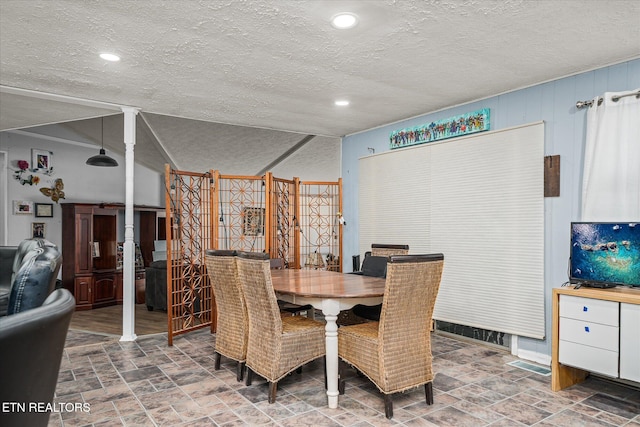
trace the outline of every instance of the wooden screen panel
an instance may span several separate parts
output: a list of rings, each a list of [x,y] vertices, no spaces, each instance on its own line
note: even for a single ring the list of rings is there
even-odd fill
[[[215,331],[215,310],[211,287],[204,260],[206,250],[212,247],[211,195],[212,185],[211,173],[201,174],[172,170],[166,165],[166,186],[168,190],[166,198],[167,224],[167,302],[168,328],[168,343],[172,346],[173,337],[179,334],[209,326]]]
[[[267,191],[265,178],[256,176],[231,176],[214,173],[215,196],[214,217],[216,222],[215,233],[215,248],[252,252],[261,252],[267,250]]]
[[[285,268],[299,268],[299,261],[296,255],[297,240],[296,213],[296,188],[297,180],[288,180],[271,177],[270,196],[270,242],[269,249],[270,257],[274,259],[282,259]]]
[[[326,269],[336,271],[342,271],[342,261],[340,256],[342,248],[342,240],[341,225],[339,221],[342,208],[342,184],[340,179],[338,182],[300,182],[298,189],[298,210],[297,217],[299,228],[300,268],[307,268]]]

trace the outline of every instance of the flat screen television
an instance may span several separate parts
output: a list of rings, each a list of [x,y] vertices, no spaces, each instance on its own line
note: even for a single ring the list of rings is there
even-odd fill
[[[570,283],[583,286],[606,288],[620,285],[631,286],[640,286],[640,223],[607,223],[585,222],[571,222],[571,241],[569,273]]]

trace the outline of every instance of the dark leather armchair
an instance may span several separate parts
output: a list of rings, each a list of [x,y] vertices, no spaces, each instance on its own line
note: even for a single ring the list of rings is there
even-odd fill
[[[52,293],[55,288],[56,279],[62,263],[62,255],[56,246],[51,245],[33,249],[26,254],[20,267],[15,276],[9,297],[7,314],[10,315],[35,308],[41,306],[47,297]]]
[[[0,423],[5,426],[47,426],[50,412],[28,410],[30,403],[43,404],[52,403],[57,382],[60,365],[68,328],[75,308],[75,299],[67,289],[58,289],[51,294],[41,306],[22,312],[0,318],[0,376],[2,383],[0,390],[0,402],[14,402],[25,407],[24,411],[18,409],[0,414]]]
[[[0,316],[14,313],[39,306],[54,289],[58,273],[62,263],[62,257],[57,247],[45,239],[28,239],[23,241],[16,247],[2,247],[2,269],[0,291]]]

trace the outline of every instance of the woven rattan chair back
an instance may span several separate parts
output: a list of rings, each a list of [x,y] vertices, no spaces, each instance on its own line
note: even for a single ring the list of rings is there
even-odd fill
[[[390,257],[379,325],[378,340],[380,360],[380,367],[384,381],[382,388],[389,391],[401,391],[433,380],[431,347],[430,340],[430,326],[435,303],[439,288],[443,267],[443,256],[438,255],[410,255]]]
[[[215,369],[220,369],[220,354],[238,362],[238,380],[242,379],[243,366],[245,362],[248,338],[248,321],[247,310],[243,294],[238,280],[236,260],[237,259],[235,251],[209,250],[205,252],[205,262],[212,287],[216,306],[217,318],[215,349]]]
[[[338,352],[341,359],[354,366],[370,379],[384,395],[385,403],[385,415],[390,419],[393,415],[391,394],[401,392],[421,385],[425,386],[426,400],[428,404],[433,404],[433,394],[432,383],[434,379],[430,338],[430,324],[443,270],[444,257],[441,253],[428,255],[401,255],[391,256],[387,264],[387,275],[379,322],[372,322],[341,327],[338,332]],[[343,383],[340,390],[344,390]]]
[[[238,264],[239,279],[245,296],[249,318],[249,340],[251,344],[248,349],[248,357],[252,362],[255,371],[261,374],[272,372],[273,367],[268,355],[272,355],[279,344],[279,338],[282,333],[282,321],[279,308],[271,280],[270,269],[270,262],[267,254],[257,253],[240,253]]]
[[[325,352],[324,335],[324,324],[302,316],[281,317],[271,278],[270,264],[268,254],[239,252],[238,257],[238,276],[246,299],[249,321],[249,337],[246,364],[248,369],[246,383],[251,386],[251,379],[254,372],[263,377],[269,382],[269,403],[274,403],[276,398],[277,383],[288,374],[305,364],[323,356]]]
[[[386,257],[394,255],[407,255],[409,251],[409,245],[391,244],[375,244],[375,243],[371,245],[371,256],[381,256]]]

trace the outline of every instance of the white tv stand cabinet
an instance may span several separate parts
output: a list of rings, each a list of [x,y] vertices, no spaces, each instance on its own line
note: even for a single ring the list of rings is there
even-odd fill
[[[552,300],[552,360],[551,364],[552,376],[551,387],[554,392],[583,381],[590,371],[614,378],[636,382],[640,387],[640,288],[617,287],[608,289],[584,288],[576,289],[572,286],[553,289]]]

